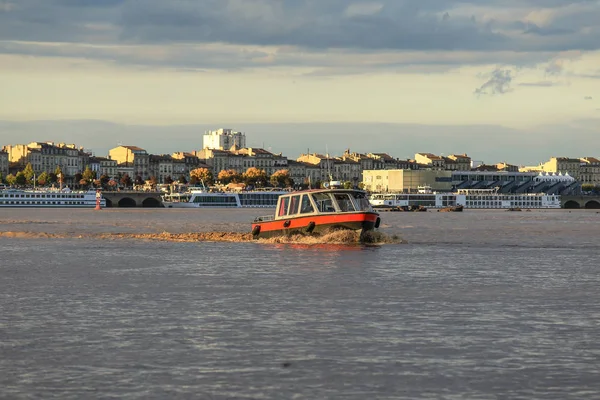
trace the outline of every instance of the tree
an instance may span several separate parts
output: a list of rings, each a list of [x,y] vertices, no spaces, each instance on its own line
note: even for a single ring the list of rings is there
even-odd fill
[[[138,185],[143,185],[144,183],[144,181],[141,175],[137,175],[135,179],[135,184]]]
[[[353,185],[352,182],[348,181],[345,181],[343,184],[344,189],[352,189]]]
[[[110,179],[107,184],[110,189],[113,190],[117,187],[117,181],[113,179]]]
[[[267,180],[267,176],[265,171],[261,169],[254,167],[249,167],[243,175],[244,182],[248,185],[257,186],[262,186]]]
[[[25,178],[27,183],[31,183],[33,182],[33,178],[35,174],[31,163],[28,163],[24,169],[23,172]]]
[[[0,171],[0,183],[3,183],[4,182],[3,175]]]
[[[276,171],[270,176],[270,181],[273,186],[282,187],[288,187],[293,185],[293,180],[290,178],[289,171],[290,170],[284,169]]]
[[[103,173],[100,177],[100,184],[102,187],[106,187],[108,184],[110,180],[110,177],[108,175],[104,174]]]
[[[57,182],[58,179],[56,174],[53,172],[52,172],[48,174],[48,179],[47,183],[53,183]]]
[[[195,177],[195,181],[194,183],[202,182],[206,185],[212,185],[213,183],[213,175],[211,171],[207,168],[197,168],[191,171],[190,172],[190,183]]]
[[[41,186],[45,186],[49,181],[49,174],[45,171],[44,170],[37,178],[37,184],[39,184]]]
[[[15,175],[11,174],[10,174],[6,176],[6,181],[9,185],[14,186],[16,183],[16,179]]]
[[[179,183],[183,184],[187,184],[188,182],[186,178],[184,177],[186,176],[181,175],[178,180]]]
[[[74,176],[74,181],[76,182],[80,182],[83,178],[83,174],[78,172]]]
[[[126,172],[122,177],[121,176],[120,182],[123,187],[131,187],[133,183],[132,180]]]
[[[64,180],[64,176],[62,170],[60,166],[57,166],[54,172],[54,176],[56,177],[56,181],[55,179],[54,182],[57,182],[61,185]]]
[[[223,184],[233,183],[237,183],[242,181],[242,177],[241,175],[237,173],[237,171],[233,169],[228,169],[230,170],[224,170],[220,171],[217,177],[218,180]]]
[[[173,183],[173,180],[171,176],[166,176],[164,179],[164,183],[169,184],[169,185]]]
[[[23,171],[19,171],[16,175],[16,183],[19,185],[24,185],[27,183],[27,179]]]
[[[97,176],[96,177],[96,172],[91,170],[89,166],[88,165],[82,175],[82,179],[86,180],[88,182],[92,182]]]
[[[85,179],[82,178],[79,182],[79,183],[82,187],[87,188],[87,186],[91,183]]]
[[[157,183],[158,185],[158,180],[155,176],[151,176],[149,179],[149,182],[152,188],[156,188]]]

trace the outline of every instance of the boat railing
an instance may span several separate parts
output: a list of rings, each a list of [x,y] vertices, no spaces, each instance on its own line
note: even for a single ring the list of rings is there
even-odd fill
[[[269,216],[260,216],[255,218],[254,221],[255,222],[259,222],[272,221],[276,218],[272,215],[267,215]]]

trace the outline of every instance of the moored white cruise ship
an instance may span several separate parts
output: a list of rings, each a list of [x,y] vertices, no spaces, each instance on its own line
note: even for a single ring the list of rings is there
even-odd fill
[[[411,194],[405,193],[375,193],[370,195],[370,202],[373,207],[414,207],[441,208],[457,206],[462,206],[466,209],[512,209],[517,208],[540,209],[561,208],[560,196],[541,193],[532,193],[510,194],[499,193],[494,189],[460,189],[454,193],[436,193],[420,189],[418,193]]]
[[[31,190],[9,189],[0,190],[0,207],[43,207],[60,208],[64,207],[87,208],[96,207],[96,190],[81,191],[61,190],[43,189]],[[100,207],[105,207],[106,203],[105,199],[101,197],[100,202]]]
[[[202,189],[193,189],[187,192],[167,194],[162,196],[164,207],[169,208],[269,208],[275,208],[280,195],[290,193],[286,191],[251,191],[229,192],[213,192]]]

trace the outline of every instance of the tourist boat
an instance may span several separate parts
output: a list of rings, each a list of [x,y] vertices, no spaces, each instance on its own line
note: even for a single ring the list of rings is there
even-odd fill
[[[299,233],[312,234],[321,234],[331,230],[340,229],[347,229],[357,231],[361,231],[361,235],[365,232],[378,228],[380,224],[380,218],[378,213],[374,211],[368,200],[367,193],[361,190],[334,188],[330,187],[326,189],[317,189],[287,193],[279,197],[275,214],[256,218],[252,224],[252,234],[254,238],[268,238]]]
[[[551,208],[561,208],[560,195],[554,195],[542,193],[500,193],[495,189],[460,189],[456,192],[389,193],[375,193],[370,196],[370,203],[375,209],[379,207],[415,207],[420,206],[440,209],[461,206],[465,209],[495,209],[528,208],[536,209]]]
[[[278,199],[280,195],[290,193],[286,191],[260,191],[220,192],[212,192],[204,188],[194,188],[184,193],[178,193],[166,194],[162,196],[162,200],[164,207],[169,208],[275,208]]]
[[[64,207],[85,208],[96,207],[96,195],[97,191],[93,189],[86,191],[72,191],[68,189],[61,190],[55,189],[34,189],[30,190],[10,189],[0,190],[0,207],[43,207],[60,208]],[[100,197],[100,207],[106,207],[106,200]]]

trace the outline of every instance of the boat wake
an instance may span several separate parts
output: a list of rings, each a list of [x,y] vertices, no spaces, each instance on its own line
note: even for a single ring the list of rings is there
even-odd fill
[[[303,244],[307,245],[330,244],[367,244],[374,245],[403,243],[402,239],[395,235],[390,236],[378,231],[370,231],[365,233],[361,239],[359,232],[347,230],[339,230],[320,235],[296,235],[254,240],[251,233],[229,232],[168,233],[170,232],[154,233],[86,233],[82,234],[74,233],[17,232],[13,231],[0,232],[0,237],[19,239],[73,239],[118,240],[128,239],[133,240],[163,241],[172,242],[242,242]]]
[[[384,244],[394,244],[403,243],[403,240],[396,235],[390,236],[378,231],[371,231],[367,232],[361,237],[360,233],[352,230],[338,230],[320,235],[306,235],[300,234],[288,236],[283,236],[267,239],[259,239],[258,242],[263,243],[280,243],[317,245],[320,244],[369,244],[373,245]]]

